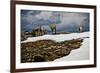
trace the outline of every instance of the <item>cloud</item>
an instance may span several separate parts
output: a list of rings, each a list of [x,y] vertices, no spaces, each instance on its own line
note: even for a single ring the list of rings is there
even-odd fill
[[[88,22],[89,19],[89,15],[85,13],[75,13],[69,12],[67,13],[63,12],[65,13],[60,13],[60,17],[61,23],[57,24],[58,28],[58,29],[62,29],[63,27],[63,29],[71,26],[73,27],[73,26],[77,27],[80,26],[84,26],[85,24],[89,25],[89,20]],[[86,19],[87,21],[87,22],[85,21]]]
[[[37,18],[47,20],[48,19],[52,16],[52,12],[49,12],[43,11],[38,15],[36,15]]]
[[[22,10],[21,13],[21,19],[22,31],[25,30],[32,30],[34,28],[39,27],[37,26],[41,25],[45,28],[49,30],[50,30],[48,26],[48,25],[52,24],[56,24],[57,26],[57,30],[62,30],[71,31],[75,30],[78,26],[84,26],[87,31],[89,28],[89,13],[84,13],[70,12],[64,12],[50,11],[43,11],[29,10]]]
[[[60,19],[58,19],[59,17],[58,16],[54,16],[54,12],[46,11],[38,11],[40,12],[37,11],[33,12],[35,11],[30,11],[29,10],[27,11],[26,9],[24,13],[24,9],[21,13],[21,20],[22,30],[25,30],[27,27],[29,30],[29,27],[31,31],[32,29],[38,27],[40,25],[44,25],[42,26],[52,24],[54,24],[52,23],[56,24],[60,23]],[[27,24],[26,25],[26,23],[27,23]]]

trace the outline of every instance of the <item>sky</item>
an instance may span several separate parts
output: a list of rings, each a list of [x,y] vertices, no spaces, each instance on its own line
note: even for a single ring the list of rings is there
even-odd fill
[[[63,32],[61,31],[66,32],[77,32],[78,27],[81,26],[83,27],[83,31],[89,31],[89,24],[90,26],[89,22],[90,24],[89,20],[90,14],[88,13],[71,12],[67,12],[55,11],[50,11],[36,10],[21,10],[21,31],[26,31],[30,32],[34,29],[38,28],[39,25],[40,27],[40,25],[49,32],[51,32],[51,30],[49,26],[49,25],[54,24],[56,25],[57,32]]]

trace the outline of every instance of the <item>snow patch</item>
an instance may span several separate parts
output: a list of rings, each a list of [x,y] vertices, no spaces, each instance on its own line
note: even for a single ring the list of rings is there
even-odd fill
[[[29,42],[33,42],[39,40],[53,40],[57,42],[61,42],[62,41],[75,39],[80,38],[89,37],[89,32],[84,32],[82,33],[74,33],[68,34],[64,34],[50,35],[46,35],[35,37],[31,37],[27,38],[27,40],[20,42],[22,43]]]

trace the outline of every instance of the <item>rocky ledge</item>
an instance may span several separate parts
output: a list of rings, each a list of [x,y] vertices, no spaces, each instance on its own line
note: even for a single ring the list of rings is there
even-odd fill
[[[32,62],[43,62],[52,61],[58,58],[62,58],[61,57],[69,55],[71,51],[72,50],[80,48],[81,44],[82,46],[83,39],[72,39],[74,40],[69,40],[61,42],[57,42],[52,40],[40,40],[33,42],[31,42],[21,43],[21,63]]]

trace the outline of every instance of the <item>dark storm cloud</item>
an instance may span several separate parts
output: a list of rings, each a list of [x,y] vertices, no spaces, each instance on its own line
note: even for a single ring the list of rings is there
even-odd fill
[[[21,10],[21,14],[26,14],[24,15],[28,14],[33,15],[40,14],[41,11],[37,10],[34,11],[30,10]]]

